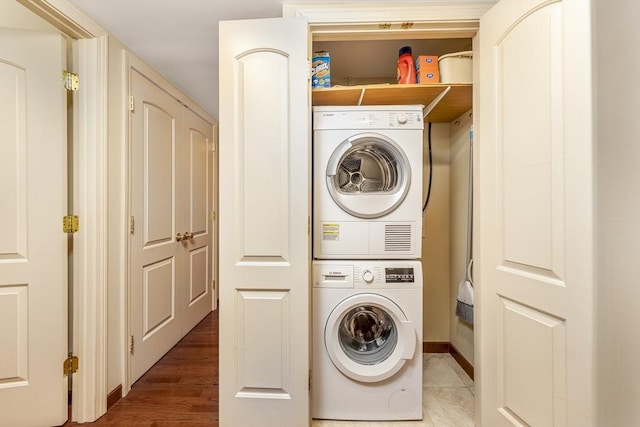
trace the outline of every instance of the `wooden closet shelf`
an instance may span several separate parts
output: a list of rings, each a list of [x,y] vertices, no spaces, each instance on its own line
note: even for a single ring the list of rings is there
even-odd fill
[[[424,121],[439,122],[451,122],[472,108],[472,84],[435,84],[425,85],[419,84],[403,85],[386,84],[378,85],[340,86],[312,90],[312,105],[317,106],[333,105],[337,106],[360,105],[400,105],[421,104],[426,107],[448,88],[450,89],[428,114]]]

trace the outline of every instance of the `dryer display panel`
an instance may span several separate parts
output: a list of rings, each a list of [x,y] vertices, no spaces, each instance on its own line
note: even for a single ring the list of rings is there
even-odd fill
[[[396,326],[390,315],[384,310],[378,307],[365,305],[361,305],[352,309],[344,315],[339,328],[339,343],[346,355],[355,362],[365,365],[373,365],[383,362],[391,355],[396,346],[398,339]]]

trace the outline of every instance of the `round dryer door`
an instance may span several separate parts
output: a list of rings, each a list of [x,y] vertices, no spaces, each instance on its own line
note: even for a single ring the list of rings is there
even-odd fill
[[[333,200],[342,210],[358,218],[368,219],[381,217],[395,210],[403,201],[409,189],[411,177],[409,161],[404,152],[397,143],[383,135],[372,133],[363,133],[351,137],[341,143],[333,153],[327,164],[326,177],[328,190]]]
[[[357,294],[346,299],[337,305],[328,317],[325,327],[325,348],[334,365],[347,377],[363,382],[376,382],[384,380],[392,376],[401,369],[405,362],[413,357],[416,346],[416,333],[412,322],[407,319],[401,309],[392,300],[377,294]]]

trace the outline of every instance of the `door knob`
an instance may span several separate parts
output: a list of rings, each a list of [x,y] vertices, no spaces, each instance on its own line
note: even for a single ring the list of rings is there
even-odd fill
[[[176,236],[176,241],[179,242],[185,239],[185,235],[184,237],[182,233],[177,233]]]
[[[195,235],[191,232],[188,231],[184,233],[184,238],[185,240],[192,239],[194,236]]]

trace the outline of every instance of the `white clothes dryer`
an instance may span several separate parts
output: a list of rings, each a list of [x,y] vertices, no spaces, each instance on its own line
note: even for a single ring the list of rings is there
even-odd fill
[[[313,321],[312,417],[320,419],[353,420],[422,420],[422,272],[420,261],[323,261],[313,261]]]
[[[376,106],[314,107],[313,114],[314,137],[313,142],[314,238],[313,251],[315,259],[418,259],[421,255],[423,140],[423,126],[422,105],[407,106]]]

